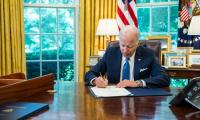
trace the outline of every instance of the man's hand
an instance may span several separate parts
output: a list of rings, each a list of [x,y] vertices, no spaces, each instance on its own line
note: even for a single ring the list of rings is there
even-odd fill
[[[142,86],[140,82],[138,81],[122,80],[124,81],[119,82],[116,87],[118,88],[131,87],[141,87]]]
[[[97,86],[97,87],[104,88],[108,85],[108,80],[103,78],[104,77],[99,76],[101,77],[96,78],[93,82],[93,84]]]

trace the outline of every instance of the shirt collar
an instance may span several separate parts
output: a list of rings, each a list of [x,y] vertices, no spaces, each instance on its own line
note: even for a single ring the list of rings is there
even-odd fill
[[[136,50],[131,57],[130,56],[129,61],[132,61],[135,57]],[[125,61],[126,57],[125,58],[122,54],[123,57],[122,60]]]

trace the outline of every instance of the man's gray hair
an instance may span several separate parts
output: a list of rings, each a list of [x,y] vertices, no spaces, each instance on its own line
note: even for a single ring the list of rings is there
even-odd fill
[[[127,25],[123,27],[122,28],[119,33],[119,39],[121,40],[124,35],[129,34],[136,34],[139,41],[140,33],[138,29],[139,28],[134,27],[136,26]]]

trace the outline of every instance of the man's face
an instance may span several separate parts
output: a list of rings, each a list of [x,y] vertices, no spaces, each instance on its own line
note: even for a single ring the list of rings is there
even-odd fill
[[[136,40],[139,39],[135,36],[124,36],[120,41],[120,49],[122,53],[123,56],[126,57],[131,57],[135,51],[138,45],[138,41]]]

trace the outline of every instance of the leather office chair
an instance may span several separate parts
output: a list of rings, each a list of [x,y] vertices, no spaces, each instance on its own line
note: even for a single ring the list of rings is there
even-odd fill
[[[156,59],[161,65],[161,56],[162,58],[161,53],[161,42],[157,40],[140,40],[139,45],[150,48],[151,49],[155,52]]]
[[[157,60],[161,65],[161,42],[157,40],[140,40],[139,45],[142,46],[147,47],[151,49],[155,52],[155,55]],[[108,45],[108,47],[114,46],[118,46],[119,45],[119,41],[111,41]]]

